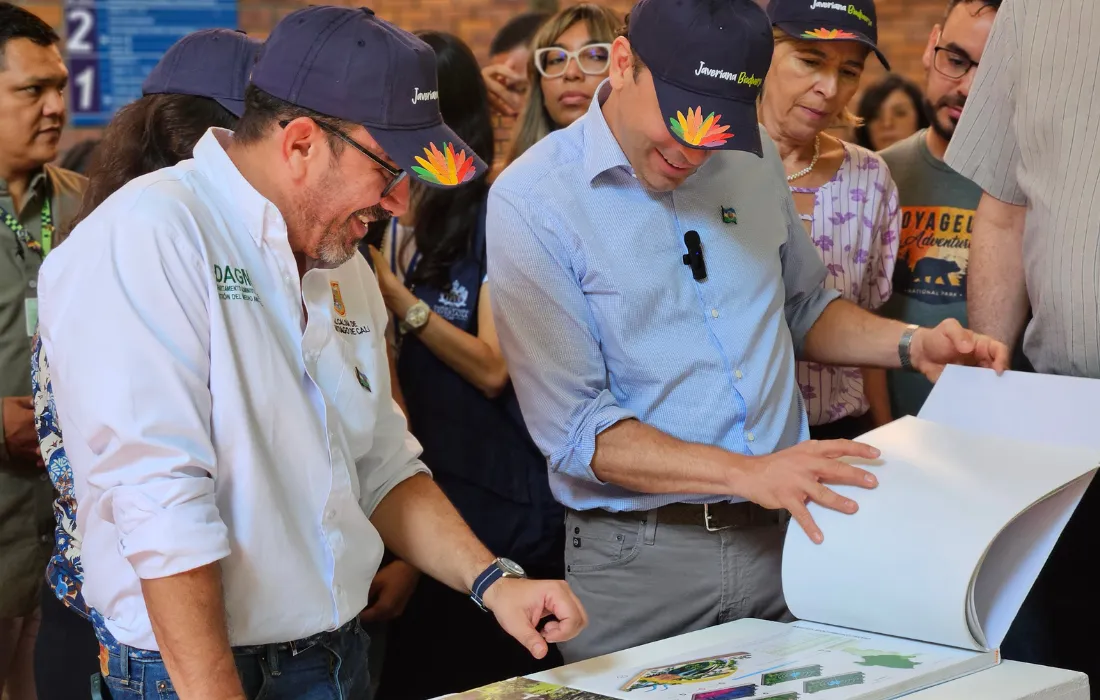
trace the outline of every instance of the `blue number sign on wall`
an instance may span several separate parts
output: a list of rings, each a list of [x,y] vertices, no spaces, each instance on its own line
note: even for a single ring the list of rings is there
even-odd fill
[[[237,28],[237,0],[65,0],[65,42],[70,74],[70,106],[72,123],[77,126],[96,126],[106,124],[117,109],[141,96],[141,83],[166,50],[179,38],[195,30],[214,27]]]

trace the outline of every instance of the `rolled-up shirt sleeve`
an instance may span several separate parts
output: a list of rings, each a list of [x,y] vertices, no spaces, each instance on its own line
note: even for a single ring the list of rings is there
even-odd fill
[[[156,218],[136,212],[122,226],[79,229],[76,256],[57,253],[47,258],[40,275],[40,328],[45,351],[50,359],[56,403],[75,480],[86,540],[117,538],[118,549],[142,579],[167,577],[218,561],[230,553],[228,532],[215,503],[214,484],[217,468],[211,437],[208,271],[193,243],[184,239],[182,223],[174,228],[171,207],[168,203]]]
[[[487,222],[487,245],[489,276],[493,279],[492,303],[497,332],[528,429],[553,471],[592,483],[601,484],[591,466],[598,434],[621,420],[634,418],[636,414],[620,405],[609,389],[607,368],[601,351],[596,325],[574,270],[569,246],[558,233],[567,227],[527,198],[496,186],[490,192]]]

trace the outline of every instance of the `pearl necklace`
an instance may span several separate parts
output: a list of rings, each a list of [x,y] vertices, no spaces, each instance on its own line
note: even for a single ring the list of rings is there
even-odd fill
[[[813,171],[818,161],[820,154],[820,134],[815,136],[814,154],[809,166],[798,172],[787,176],[787,181],[790,183],[807,175]]]

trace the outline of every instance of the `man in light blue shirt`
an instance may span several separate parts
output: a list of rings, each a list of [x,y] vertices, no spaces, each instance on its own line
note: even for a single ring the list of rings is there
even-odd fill
[[[640,0],[629,17],[629,32],[613,44],[610,74],[586,116],[534,146],[497,178],[489,200],[488,252],[497,327],[528,427],[548,460],[554,495],[568,507],[566,561],[569,581],[591,615],[588,630],[562,650],[571,662],[742,617],[786,618],[780,582],[781,547],[788,509],[815,542],[822,538],[805,505],[809,501],[852,514],[857,505],[827,488],[824,483],[875,486],[875,477],[838,459],[876,456],[873,448],[846,441],[811,443],[795,374],[794,356],[844,366],[915,367],[934,379],[946,362],[973,361],[1003,369],[1008,355],[1004,347],[949,322],[928,331],[875,317],[821,287],[826,272],[794,209],[777,151],[757,125],[755,101],[772,56],[771,26],[766,16],[751,0]]]

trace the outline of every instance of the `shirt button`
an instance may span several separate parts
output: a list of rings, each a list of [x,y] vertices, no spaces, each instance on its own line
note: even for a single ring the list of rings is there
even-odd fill
[[[735,378],[739,380],[743,378],[743,374],[740,370],[736,370],[734,374]]]
[[[49,478],[48,474],[44,473],[39,476],[40,480],[44,482],[49,480]]]
[[[327,520],[331,520],[335,518],[336,514],[334,509],[329,509],[326,514]]]
[[[47,543],[52,541],[52,536],[48,535],[41,535],[39,540],[43,543]]]
[[[755,436],[752,432],[748,432],[747,434],[746,432],[746,438],[749,442],[753,442],[755,440]]]
[[[715,308],[711,310],[711,314],[713,318],[718,318],[720,314],[719,313],[718,309]]]

